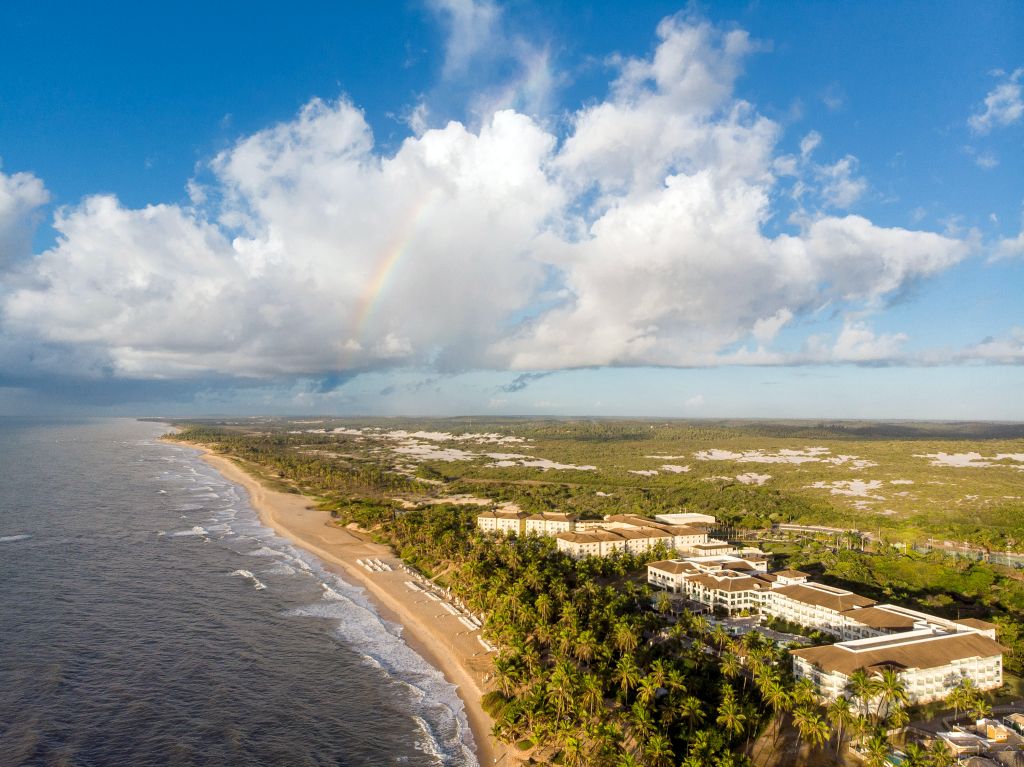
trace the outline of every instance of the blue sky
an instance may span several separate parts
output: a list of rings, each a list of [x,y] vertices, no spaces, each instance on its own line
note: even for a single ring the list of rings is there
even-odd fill
[[[1024,8],[1018,3],[508,3],[426,0],[362,5],[310,4],[289,12],[255,3],[183,4],[158,11],[133,4],[7,3],[0,12],[0,411],[468,413],[1024,419],[1024,102]]]

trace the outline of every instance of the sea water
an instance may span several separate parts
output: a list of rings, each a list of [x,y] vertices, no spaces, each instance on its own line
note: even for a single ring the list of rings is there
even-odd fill
[[[243,491],[202,462],[195,450],[158,441],[168,427],[129,419],[58,421],[0,418],[0,765],[352,765],[476,765],[464,710],[453,686],[402,641],[400,628],[383,620],[360,589],[324,570],[316,559],[261,526]]]

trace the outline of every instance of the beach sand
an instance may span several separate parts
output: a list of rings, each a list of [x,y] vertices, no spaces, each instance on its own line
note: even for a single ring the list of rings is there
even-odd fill
[[[289,540],[319,557],[327,568],[349,581],[363,587],[386,619],[404,626],[403,639],[456,686],[464,703],[481,767],[497,763],[507,764],[505,747],[490,736],[493,719],[481,707],[485,678],[492,668],[492,661],[479,640],[479,631],[471,631],[437,602],[405,585],[412,577],[400,568],[400,561],[388,547],[365,540],[352,531],[333,525],[328,513],[313,509],[314,501],[306,496],[276,491],[266,487],[231,459],[214,453],[203,445],[184,443],[202,451],[202,458],[229,480],[245,488],[262,523]],[[377,559],[395,569],[383,572],[370,572],[356,561],[368,558]]]

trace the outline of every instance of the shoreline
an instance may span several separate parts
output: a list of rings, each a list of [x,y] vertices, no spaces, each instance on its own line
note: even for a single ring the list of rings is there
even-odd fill
[[[491,737],[492,719],[482,708],[484,677],[490,672],[491,661],[478,639],[478,632],[470,632],[448,612],[437,614],[438,604],[405,585],[410,576],[400,569],[400,561],[388,546],[366,541],[346,529],[329,524],[329,513],[312,508],[314,501],[308,496],[272,490],[244,470],[233,459],[215,453],[200,443],[174,442],[200,451],[202,460],[226,478],[244,489],[261,523],[296,545],[317,556],[328,570],[363,588],[384,619],[403,626],[402,639],[452,684],[463,703],[475,746],[476,756],[481,767],[491,766],[508,755],[506,748]],[[372,572],[359,565],[356,559],[376,558],[394,568],[390,571]]]

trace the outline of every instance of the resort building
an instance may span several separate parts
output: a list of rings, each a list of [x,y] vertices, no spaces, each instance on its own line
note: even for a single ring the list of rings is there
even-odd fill
[[[763,607],[763,612],[777,618],[812,629],[830,633],[838,637],[842,637],[849,620],[845,612],[875,605],[875,601],[846,590],[815,583],[806,582],[774,587],[768,594]]]
[[[618,551],[626,551],[626,540],[614,532],[597,529],[564,533],[560,533],[555,536],[558,550],[574,558],[579,558],[587,556],[608,556]]]
[[[874,675],[889,667],[897,671],[913,704],[943,699],[964,679],[969,679],[983,691],[1002,686],[1002,648],[995,640],[996,625],[976,619],[949,620],[895,605],[880,605],[851,591],[811,582],[807,573],[794,570],[767,571],[767,557],[760,552],[743,555],[702,556],[653,562],[648,565],[648,583],[729,615],[746,611],[773,616],[808,628],[833,634],[841,640],[837,644],[792,650],[795,676],[812,680],[820,696],[827,701],[844,694],[851,674],[861,668]]]
[[[529,516],[526,512],[517,512],[498,510],[491,510],[479,514],[477,518],[477,526],[480,530],[488,532],[521,535],[526,533],[526,521]]]
[[[697,513],[671,513],[655,515],[654,519],[661,524],[674,525],[697,526],[711,527],[715,525],[717,521],[715,517],[710,515]]]
[[[525,521],[525,534],[554,535],[565,532],[571,532],[576,529],[577,515],[557,512],[544,512],[528,516]]]
[[[683,584],[683,592],[691,599],[715,609],[719,609],[731,615],[737,611],[759,612],[763,603],[763,595],[772,588],[770,584],[760,578],[728,570],[724,570],[716,574],[702,573],[686,579]]]
[[[872,673],[880,673],[882,669],[889,668],[896,670],[907,691],[910,703],[915,705],[943,699],[965,679],[970,679],[982,690],[996,689],[1002,685],[1002,655],[1004,648],[985,634],[963,625],[963,631],[947,633],[930,628],[877,637],[842,642],[832,645],[791,650],[796,677],[811,679],[823,700],[830,700],[844,694],[851,675],[860,668]]]

